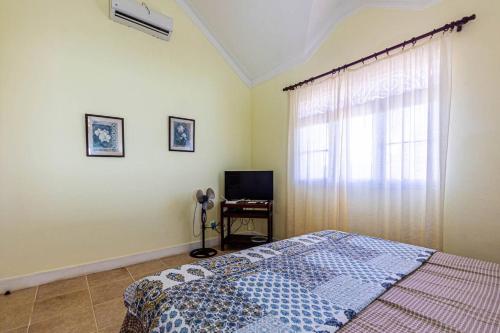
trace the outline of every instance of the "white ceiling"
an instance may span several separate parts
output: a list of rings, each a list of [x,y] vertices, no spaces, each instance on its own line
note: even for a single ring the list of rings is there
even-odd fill
[[[414,9],[420,9],[440,0],[176,0],[179,4],[205,34],[212,44],[216,47],[245,83],[251,86],[269,79],[293,66],[306,61],[317,49],[339,21],[360,8],[367,7],[394,7]]]

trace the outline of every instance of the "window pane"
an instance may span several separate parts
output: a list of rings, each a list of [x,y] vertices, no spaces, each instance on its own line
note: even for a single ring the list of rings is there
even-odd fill
[[[346,123],[347,134],[346,151],[348,162],[348,179],[355,181],[373,181],[381,175],[392,181],[425,181],[427,174],[427,109],[423,106],[412,106],[411,108],[393,109],[386,113],[372,114],[369,110],[357,109],[359,113],[367,110],[366,114],[353,116]],[[300,179],[321,179],[329,177],[328,162],[330,139],[330,123],[320,123],[301,127],[299,131],[299,145],[300,159],[297,171]]]
[[[398,109],[396,110],[392,110],[388,112],[387,119],[388,126],[387,129],[387,139],[388,143],[401,143],[403,140],[403,109]]]
[[[328,152],[324,151],[317,152],[301,153],[300,158],[299,171],[300,179],[305,180],[318,180],[326,178],[327,172],[327,156]]]
[[[421,141],[427,139],[427,110],[423,105],[411,107],[395,109],[390,111],[387,116],[387,122],[388,126],[387,131],[387,137],[388,143],[397,143],[413,141]]]
[[[353,117],[349,124],[349,138],[347,152],[348,150],[348,158],[350,166],[350,178],[354,180],[368,180],[372,178],[373,149],[373,115],[365,115]]]
[[[427,162],[427,144],[424,140],[420,142],[396,143],[388,145],[386,163],[386,178],[389,180],[426,180]]]
[[[412,125],[410,133],[412,134],[409,140],[419,141],[423,141],[427,140],[428,124],[428,115],[427,110],[424,106],[419,106],[412,109],[410,115],[411,113],[411,123]],[[409,123],[408,127],[411,125]]]
[[[385,175],[388,180],[399,181],[407,180],[418,181],[426,180],[427,160],[427,108],[423,105],[418,105],[405,108],[391,110],[388,114],[387,119],[387,143]]]
[[[317,180],[325,178],[327,175],[327,158],[329,143],[329,130],[327,122],[320,124],[316,124],[303,127],[299,129],[299,143],[300,159],[298,169],[299,178],[303,180],[310,179]]]
[[[307,126],[300,128],[299,133],[299,146],[300,152],[304,152],[324,150],[328,150],[328,124],[324,123],[322,124],[318,124]]]

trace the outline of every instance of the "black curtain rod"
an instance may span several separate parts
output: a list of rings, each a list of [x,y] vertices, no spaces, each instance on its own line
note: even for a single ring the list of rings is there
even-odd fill
[[[415,45],[417,41],[430,37],[437,33],[441,32],[452,31],[456,28],[456,31],[459,32],[462,30],[462,26],[475,19],[476,19],[476,15],[474,14],[469,16],[463,17],[462,19],[451,22],[431,31],[416,37],[410,39],[381,51],[380,51],[368,56],[336,68],[322,74],[312,77],[308,79],[295,84],[289,86],[283,89],[283,91],[289,91],[308,83],[312,82],[320,78],[330,75],[358,64],[363,63],[368,60],[375,58],[384,54],[389,54],[389,52],[397,49],[402,48],[409,44]]]

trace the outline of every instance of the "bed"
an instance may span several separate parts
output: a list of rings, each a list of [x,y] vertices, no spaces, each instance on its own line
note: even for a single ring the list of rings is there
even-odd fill
[[[262,332],[316,332],[320,333],[401,332],[500,332],[500,265],[437,252],[431,249],[354,234],[328,230],[292,238],[166,270],[135,282],[126,289],[124,299],[128,311],[121,329],[122,333],[211,332],[235,332],[239,333]]]

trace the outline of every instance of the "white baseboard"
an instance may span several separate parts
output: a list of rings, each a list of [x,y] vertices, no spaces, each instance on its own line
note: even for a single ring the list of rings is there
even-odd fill
[[[180,245],[151,251],[125,256],[88,263],[80,265],[70,266],[48,271],[39,272],[31,274],[2,279],[0,279],[0,293],[22,289],[60,280],[113,269],[127,266],[164,257],[185,253],[200,246],[200,240],[195,242],[185,243]],[[206,246],[213,247],[219,244],[219,237],[206,239]]]

